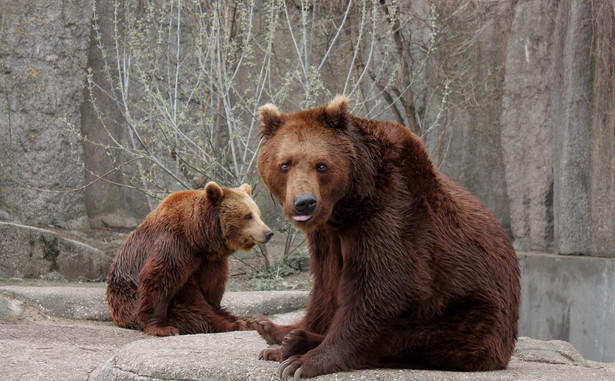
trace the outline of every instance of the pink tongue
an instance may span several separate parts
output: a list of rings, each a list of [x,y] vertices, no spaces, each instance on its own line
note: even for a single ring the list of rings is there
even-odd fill
[[[301,222],[309,220],[312,216],[310,215],[302,215],[298,216],[293,216],[293,219],[296,221]]]

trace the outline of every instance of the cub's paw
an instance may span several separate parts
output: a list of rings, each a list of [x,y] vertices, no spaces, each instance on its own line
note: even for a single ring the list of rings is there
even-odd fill
[[[149,335],[156,336],[175,336],[179,335],[179,331],[177,328],[170,326],[147,326],[144,331],[144,333]]]
[[[279,345],[272,345],[260,352],[260,354],[259,359],[269,361],[275,361],[279,362],[283,359],[282,356],[281,346]]]
[[[279,344],[280,342],[276,336],[278,333],[277,327],[270,319],[263,315],[253,315],[254,320],[256,324],[256,329],[259,334],[264,338],[269,345],[275,344]]]
[[[258,325],[254,319],[247,317],[242,317],[237,319],[236,324],[236,330],[242,331],[249,330],[256,330],[258,326]]]

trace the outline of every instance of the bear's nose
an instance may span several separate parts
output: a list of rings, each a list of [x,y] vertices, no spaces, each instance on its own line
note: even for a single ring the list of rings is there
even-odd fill
[[[275,233],[271,230],[267,230],[264,234],[265,234],[265,243],[269,241],[272,237],[274,234]]]
[[[303,215],[308,215],[312,213],[315,209],[317,205],[317,201],[313,194],[309,193],[305,193],[296,197],[294,203],[295,210],[298,214]]]

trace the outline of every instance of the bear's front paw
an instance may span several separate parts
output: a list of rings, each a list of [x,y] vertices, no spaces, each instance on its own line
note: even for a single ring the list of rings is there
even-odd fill
[[[316,351],[312,351],[305,355],[301,356],[296,355],[292,356],[280,363],[278,370],[278,374],[281,378],[292,377],[296,380],[300,378],[310,378],[325,374],[328,374],[343,371],[352,370],[349,368],[342,368],[329,353]]]
[[[242,317],[237,319],[236,326],[236,330],[242,331],[249,330],[256,330],[258,326],[258,325],[254,319],[247,317]]]
[[[179,335],[179,331],[177,328],[170,326],[147,326],[144,331],[144,333],[149,335],[156,336],[175,336]]]
[[[318,345],[318,343],[312,346],[308,339],[309,333],[302,329],[294,329],[284,336],[281,346],[282,359],[286,359],[294,355],[300,355],[304,354],[311,349]]]

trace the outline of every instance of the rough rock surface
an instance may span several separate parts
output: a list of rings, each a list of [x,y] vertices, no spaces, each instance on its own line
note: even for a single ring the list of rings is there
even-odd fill
[[[550,2],[534,0],[517,3],[507,45],[505,62],[507,70],[504,78],[503,103],[501,122],[502,155],[506,168],[505,172],[512,233],[515,239],[514,243],[517,250],[548,250],[553,244],[553,129],[551,97],[551,61],[552,43],[551,38],[554,28],[554,5]]]
[[[137,341],[125,346],[112,358],[92,374],[90,379],[98,381],[126,380],[277,380],[277,363],[258,360],[258,354],[265,346],[263,340],[254,332],[233,332],[221,334],[189,336]],[[491,372],[456,372],[409,369],[375,369],[333,374],[318,377],[313,380],[465,380],[469,379],[492,380],[518,380],[523,379],[546,380],[605,380],[615,378],[615,364],[587,363],[567,342],[555,341],[546,342],[520,337],[514,357],[507,370]]]
[[[592,123],[592,106],[588,97],[592,96],[592,85],[591,81],[592,71],[591,62],[586,58],[590,56],[591,44],[591,4],[587,2],[578,2],[572,1],[569,7],[560,7],[557,15],[553,55],[555,78],[553,91],[554,117],[554,208],[557,212],[554,216],[554,248],[559,254],[590,254],[591,231],[599,226],[592,226],[590,202],[592,194],[589,184],[589,176],[592,171],[590,157],[592,142],[590,138],[590,127]],[[604,221],[609,223],[611,234],[614,226],[612,221]],[[602,208],[609,208],[613,205],[603,205]]]
[[[267,346],[254,331],[203,335],[190,335],[162,338],[154,338],[136,331],[118,328],[107,322],[84,320],[91,318],[91,310],[84,308],[74,308],[70,319],[59,318],[68,305],[81,305],[83,300],[91,298],[89,305],[103,308],[104,283],[84,286],[42,287],[8,286],[0,287],[0,318],[11,315],[10,322],[0,322],[0,373],[4,379],[35,380],[59,379],[69,381],[76,380],[149,380],[277,380],[277,363],[258,360],[259,352]],[[493,380],[557,380],[594,381],[615,379],[615,363],[601,363],[586,361],[569,343],[562,341],[541,341],[520,337],[513,358],[507,370],[492,372],[450,372],[410,369],[377,369],[327,375],[315,380],[465,380],[470,379]],[[273,319],[282,325],[301,319],[306,292],[246,292],[242,293],[226,293],[223,304],[236,313],[257,313],[274,314]],[[52,301],[44,305],[39,300],[53,298],[57,301],[64,298],[64,305]],[[294,308],[294,312],[280,313]]]
[[[48,287],[28,286],[6,286],[0,287],[0,321],[3,315],[2,306],[6,305],[7,309],[14,304],[13,300],[20,301],[39,310],[45,315],[69,319],[111,321],[111,316],[105,298],[105,283],[99,283],[86,286],[69,286]],[[250,316],[257,313],[269,315],[284,313],[301,309],[306,306],[307,291],[284,291],[270,292],[259,291],[255,292],[226,292],[223,298],[222,305],[237,316]],[[7,320],[17,320],[22,316],[16,312],[12,313],[6,312]],[[11,310],[18,311],[16,307]],[[2,302],[3,296],[6,301]]]
[[[109,260],[102,251],[76,241],[63,238],[51,231],[17,224],[0,222],[0,277],[9,278],[36,278],[66,280],[72,281],[83,280],[93,281],[104,280],[109,264]]]
[[[79,131],[81,127],[80,110],[82,102],[91,26],[92,0],[81,2],[68,2],[49,0],[17,1],[0,0],[0,16],[2,23],[0,35],[0,158],[2,165],[0,172],[0,219],[33,225],[42,224],[75,229],[87,227],[83,191],[73,191],[83,186],[84,171],[77,160],[81,154],[81,143],[71,127]]]

